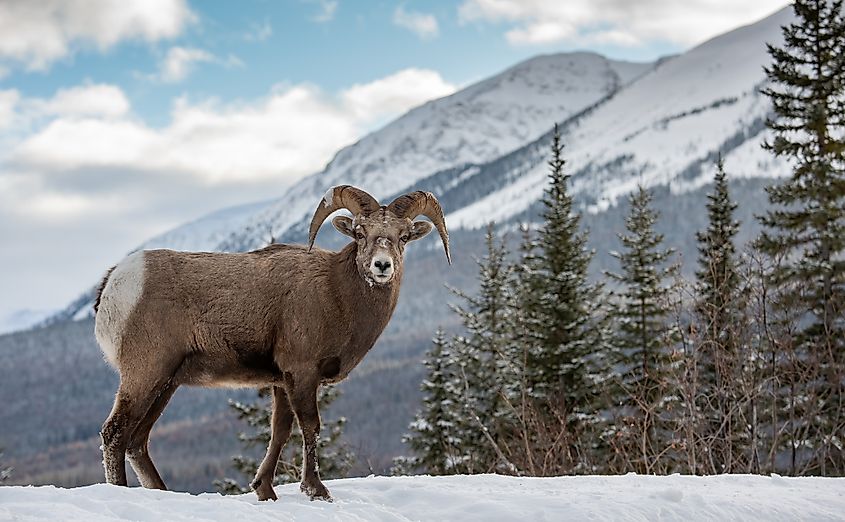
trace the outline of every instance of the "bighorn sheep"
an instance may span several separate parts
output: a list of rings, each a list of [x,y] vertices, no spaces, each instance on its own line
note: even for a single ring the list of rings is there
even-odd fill
[[[121,374],[113,408],[101,431],[105,477],[110,484],[126,485],[125,455],[145,488],[166,489],[148,453],[149,433],[178,386],[273,386],[272,439],[252,485],[260,500],[277,499],[272,486],[279,455],[290,434],[295,414],[304,437],[304,462],[301,489],[312,499],[332,500],[318,475],[316,446],[321,428],[316,396],[319,385],[343,380],[368,352],[387,325],[397,302],[402,275],[404,246],[430,233],[432,223],[411,220],[420,214],[429,218],[437,229],[451,265],[447,228],[440,204],[433,194],[419,191],[403,195],[384,207],[363,190],[346,185],[330,189],[318,206],[310,224],[309,246],[276,244],[249,253],[193,253],[164,250],[139,251],[128,256],[106,274],[95,302],[95,336],[106,358]],[[318,231],[327,217],[338,209],[348,209],[354,217],[338,216],[331,221],[337,230],[355,240],[337,253],[312,247]]]

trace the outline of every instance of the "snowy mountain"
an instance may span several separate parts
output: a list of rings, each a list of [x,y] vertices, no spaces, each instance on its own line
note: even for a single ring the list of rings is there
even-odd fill
[[[364,188],[380,199],[411,188],[415,182],[439,172],[466,164],[487,162],[513,151],[543,135],[554,122],[565,120],[606,98],[651,69],[653,65],[610,60],[595,53],[579,52],[536,57],[518,64],[493,77],[472,85],[450,96],[426,103],[338,152],[324,170],[302,179],[278,199],[221,210],[144,242],[139,248],[168,248],[180,250],[249,250],[266,244],[270,237],[282,238],[291,226],[309,217],[316,203],[330,186],[341,184],[353,184]],[[51,320],[76,319],[90,315],[90,290]]]
[[[426,103],[339,152],[323,171],[302,179],[278,199],[222,210],[145,242],[140,248],[242,251],[260,247],[271,237],[285,241],[303,241],[308,217],[327,188],[344,183],[358,185],[384,201],[407,190],[420,188],[435,191],[446,209],[450,229],[476,229],[492,219],[502,224],[514,219],[532,219],[531,209],[541,195],[546,181],[546,159],[551,123],[559,122],[565,139],[567,168],[573,174],[572,189],[583,208],[597,215],[613,207],[639,183],[647,187],[666,187],[676,195],[707,185],[716,156],[722,153],[731,178],[778,178],[787,174],[787,166],[759,148],[766,135],[764,122],[770,104],[758,91],[765,79],[762,67],[769,60],[764,44],[781,42],[780,26],[790,22],[793,12],[788,7],[765,19],[714,38],[681,55],[650,64],[616,62],[588,52],[535,57],[445,98]],[[83,317],[90,314],[90,290],[51,320]]]
[[[370,521],[445,520],[657,520],[678,521],[743,520],[748,521],[841,520],[845,507],[845,478],[786,478],[778,476],[728,475],[703,477],[687,476],[586,476],[543,478],[527,478],[493,475],[449,476],[373,477],[327,481],[335,502],[311,502],[299,490],[298,483],[277,487],[278,501],[259,503],[253,493],[237,496],[203,495],[120,487],[101,484],[81,488],[63,489],[52,487],[0,487],[0,520],[52,521],[56,520],[93,522],[123,520],[211,521],[220,520],[278,521],[283,520],[366,520]]]
[[[732,178],[776,178],[788,174],[787,166],[759,147],[766,135],[765,122],[770,102],[758,91],[766,79],[762,67],[769,62],[765,42],[777,44],[781,42],[780,26],[791,21],[792,9],[785,9],[761,21],[718,37],[663,63],[596,107],[589,115],[562,122],[562,130],[568,171],[573,174],[572,191],[590,212],[600,212],[615,204],[639,184],[646,187],[667,186],[675,193],[685,192],[709,183],[717,155],[721,153]],[[491,219],[501,223],[526,210],[541,197],[546,181],[547,168],[542,154],[522,155],[521,173],[473,202],[452,211],[447,219],[451,227],[478,228]],[[545,150],[546,137],[539,152]]]
[[[274,202],[269,200],[226,208],[212,213],[155,237],[143,243],[138,249],[147,249],[168,248],[189,251],[206,251],[213,250],[235,230],[242,229],[254,215],[261,213]]]
[[[410,188],[418,181],[441,171],[462,165],[489,161],[515,150],[545,133],[552,122],[568,118],[615,92],[651,68],[653,64],[639,64],[612,61],[594,53],[573,53],[538,57],[519,64],[493,77],[466,88],[450,96],[427,103],[410,111],[400,118],[339,152],[323,171],[302,180],[262,212],[257,213],[246,226],[246,232],[238,228],[218,248],[226,250],[246,250],[263,245],[271,233],[275,238],[281,238],[290,227],[311,215],[315,204],[329,187],[340,184],[352,184],[362,187],[380,200]]]

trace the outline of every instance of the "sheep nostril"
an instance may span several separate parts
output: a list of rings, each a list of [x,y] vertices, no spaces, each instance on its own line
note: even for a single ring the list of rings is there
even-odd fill
[[[379,269],[382,273],[387,271],[391,266],[391,262],[389,261],[375,261],[374,263],[375,267]]]

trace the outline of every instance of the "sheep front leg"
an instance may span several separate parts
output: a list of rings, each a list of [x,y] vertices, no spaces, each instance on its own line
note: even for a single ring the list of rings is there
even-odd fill
[[[278,500],[273,488],[276,469],[281,452],[290,435],[293,421],[293,414],[286,391],[282,387],[277,386],[273,388],[273,408],[271,426],[271,439],[265,456],[251,485],[260,500]]]
[[[328,490],[322,483],[319,476],[317,450],[320,432],[320,420],[317,402],[317,389],[319,385],[319,379],[315,379],[301,386],[298,382],[292,405],[295,411],[303,438],[303,470],[301,486],[301,491],[307,494],[311,500],[323,500],[331,502],[332,499]]]

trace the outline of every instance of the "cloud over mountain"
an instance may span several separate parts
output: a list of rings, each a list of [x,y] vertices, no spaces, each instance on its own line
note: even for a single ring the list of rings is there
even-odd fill
[[[123,248],[176,223],[219,207],[222,201],[233,203],[280,193],[297,180],[322,168],[338,149],[353,142],[374,126],[428,100],[451,93],[455,88],[431,70],[407,69],[367,83],[356,84],[333,94],[308,84],[280,85],[258,99],[225,103],[212,99],[195,100],[184,96],[174,102],[167,125],[158,128],[143,121],[133,109],[125,92],[115,85],[89,83],[61,89],[48,98],[26,97],[15,89],[0,90],[0,235],[20,239],[8,266],[22,266],[24,259],[44,259],[52,241],[67,241],[94,233],[103,240],[89,250]],[[55,292],[56,286],[68,286],[59,273],[42,265],[41,272],[55,274],[52,283],[47,276],[35,278],[40,289],[30,288],[26,292]]]
[[[506,24],[509,28],[505,34],[506,40],[515,45],[546,44],[556,42],[567,42],[575,44],[613,44],[621,46],[641,45],[648,41],[665,41],[687,45],[699,42],[742,24],[747,24],[773,12],[788,3],[782,0],[763,0],[752,2],[737,2],[728,0],[677,2],[669,0],[651,0],[632,2],[626,0],[572,1],[551,2],[542,0],[465,0],[459,9],[459,19],[464,22],[483,21]]]

